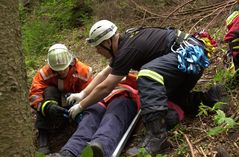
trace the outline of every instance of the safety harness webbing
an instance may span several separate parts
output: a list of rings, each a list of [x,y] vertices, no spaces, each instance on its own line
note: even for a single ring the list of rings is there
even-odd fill
[[[230,42],[229,43],[229,48],[232,50],[238,50],[239,48],[239,38],[237,38],[235,39]]]
[[[151,70],[145,69],[141,70],[140,70],[137,77],[142,77],[142,76],[151,78],[152,79],[158,82],[163,85],[164,85],[164,80],[163,76]]]
[[[189,37],[190,37],[190,34],[183,32],[177,29],[176,32],[176,43],[180,44],[181,43]]]

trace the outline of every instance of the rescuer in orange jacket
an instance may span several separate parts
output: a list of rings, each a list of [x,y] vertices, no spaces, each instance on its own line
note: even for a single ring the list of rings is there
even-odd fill
[[[53,127],[56,121],[62,123],[67,120],[63,118],[64,113],[68,113],[69,104],[64,101],[66,94],[73,93],[79,93],[89,84],[92,79],[92,69],[88,66],[79,61],[76,57],[75,59],[64,44],[55,44],[49,48],[47,61],[48,63],[40,69],[34,77],[32,83],[29,93],[29,99],[31,107],[37,111],[37,117],[35,125],[39,132],[38,141],[39,151],[47,154],[49,153],[48,142],[47,130]]]

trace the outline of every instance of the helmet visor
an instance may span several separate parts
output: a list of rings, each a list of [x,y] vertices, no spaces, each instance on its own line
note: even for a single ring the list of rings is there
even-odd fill
[[[64,70],[69,66],[72,61],[73,57],[72,56],[69,52],[65,51],[58,52],[55,50],[56,51],[51,51],[48,55],[48,63],[53,70],[56,71],[60,71]]]
[[[94,38],[87,38],[86,41],[90,44],[95,43],[96,42],[110,32],[114,30],[111,28],[109,28],[107,29],[93,39]],[[95,32],[93,31],[91,34],[92,34]]]

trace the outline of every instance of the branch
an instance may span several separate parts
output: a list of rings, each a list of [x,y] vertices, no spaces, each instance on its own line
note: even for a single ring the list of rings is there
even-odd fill
[[[174,13],[179,9],[186,5],[187,4],[195,0],[188,0],[190,1],[186,2],[179,6],[174,10],[172,10],[174,11],[170,13],[164,20],[161,24],[161,27],[164,23],[168,18],[170,16]]]
[[[187,136],[186,135],[185,133],[184,136],[189,146],[191,153],[192,157],[195,157],[194,151],[192,145],[189,140]]]
[[[152,12],[148,10],[143,7],[138,5],[134,0],[130,0],[136,7],[142,10],[144,11],[142,12],[145,12],[155,16],[162,17],[164,17],[160,15]]]
[[[200,22],[204,19],[211,16],[212,15],[220,9],[221,8],[218,8],[209,14],[205,16],[198,21],[193,25],[189,31],[190,34],[192,30],[199,22]]]
[[[204,29],[205,31],[209,26],[219,15],[222,11],[226,9],[226,8],[229,4],[230,1],[228,1],[226,5],[222,8],[220,12],[219,11],[215,17],[214,15],[214,17],[208,24]]]
[[[204,157],[208,157],[207,156],[204,151],[202,147],[199,147],[201,152],[202,153]]]

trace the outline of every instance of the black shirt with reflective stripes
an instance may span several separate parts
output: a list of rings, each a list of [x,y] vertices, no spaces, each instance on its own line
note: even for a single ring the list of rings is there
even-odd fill
[[[110,64],[110,67],[113,69],[111,74],[120,76],[124,76],[128,74],[128,73],[131,69],[139,71],[141,67],[145,64],[158,57],[171,52],[171,46],[174,42],[176,37],[176,33],[175,29],[150,28],[142,28],[135,32],[127,33],[125,33],[125,34],[120,41],[118,51],[113,59]]]

